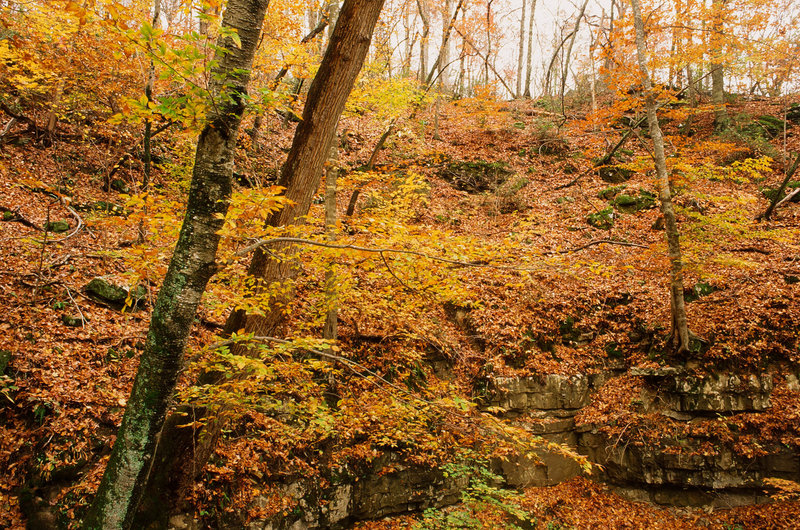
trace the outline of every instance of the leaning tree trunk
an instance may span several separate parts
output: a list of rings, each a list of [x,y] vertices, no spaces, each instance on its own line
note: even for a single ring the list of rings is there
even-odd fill
[[[267,222],[273,226],[284,226],[298,223],[308,212],[312,199],[318,188],[336,126],[368,51],[373,31],[385,0],[346,0],[343,5],[327,51],[309,90],[306,105],[278,184],[286,189],[285,196],[294,203],[276,212]],[[226,324],[225,331],[229,333],[245,328],[247,333],[255,333],[260,336],[271,334],[284,317],[286,300],[270,301],[270,310],[264,315],[245,315],[243,311],[233,313]],[[261,280],[264,286],[291,278],[295,263],[290,259],[276,260],[271,258],[279,248],[273,247],[271,252],[256,250],[249,269],[249,274]]]
[[[569,62],[571,58],[572,51],[579,29],[581,21],[584,16],[585,10],[588,4],[588,0],[585,0],[578,14],[572,36],[565,54],[565,60],[562,71],[559,95],[561,102],[562,113],[566,116],[564,99],[565,97],[565,89],[567,77],[569,70]]]
[[[646,105],[648,125],[654,145],[655,164],[659,185],[661,208],[664,217],[668,243],[668,250],[671,267],[671,304],[672,338],[679,353],[685,353],[689,347],[689,334],[683,292],[683,265],[676,217],[672,203],[666,164],[663,136],[657,119],[656,104],[646,63],[646,56],[644,30],[639,0],[631,0],[633,10],[637,52],[638,60],[646,96]]]
[[[184,348],[202,295],[216,268],[215,262],[220,230],[229,204],[236,137],[245,106],[245,92],[268,0],[230,0],[223,19],[223,25],[237,30],[242,45],[238,47],[230,37],[220,39],[218,45],[227,52],[217,55],[218,66],[213,69],[211,93],[217,101],[199,138],[186,213],[179,238],[152,314],[149,331],[137,374],[111,456],[93,504],[83,524],[86,529],[114,529],[130,527],[142,494],[159,433],[182,366]]]

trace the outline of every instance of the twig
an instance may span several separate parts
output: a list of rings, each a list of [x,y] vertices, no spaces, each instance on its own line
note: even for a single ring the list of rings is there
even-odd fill
[[[393,277],[405,288],[410,291],[415,291],[417,290],[411,287],[394,273],[386,258],[385,253],[381,252],[380,255],[383,262],[387,270],[390,274]]]
[[[775,208],[781,207],[783,204],[792,200],[799,196],[800,196],[800,188],[798,188],[793,191],[793,192],[789,194],[776,204]]]
[[[649,249],[647,245],[622,241],[603,239],[601,240],[595,240],[575,248],[565,250],[545,252],[546,255],[561,254],[576,252],[595,245],[604,244],[616,245],[623,246]]]
[[[621,138],[611,149],[607,154],[596,162],[595,169],[608,164],[618,149],[619,149],[623,146],[634,131],[647,120],[647,116],[643,115],[631,125],[629,129],[625,132]],[[691,85],[688,85],[673,95],[676,99],[689,89]],[[657,105],[656,112],[669,103],[669,101],[665,101]],[[703,79],[711,74],[711,71],[693,82],[696,84]]]
[[[595,171],[596,168],[593,167],[583,172],[576,177],[571,181],[569,183],[552,188],[550,191],[556,191],[568,188],[578,183],[580,179],[589,174]]]
[[[73,297],[69,288],[65,286],[65,290],[70,300],[73,304],[77,310],[81,319],[81,326],[85,328],[85,324],[88,320],[85,317],[82,311],[76,301]]]
[[[774,191],[774,195],[767,209],[757,217],[757,220],[765,219],[768,220],[775,209],[794,196],[797,192],[797,190],[785,197],[781,199],[781,196],[792,177],[797,170],[800,163],[800,153],[798,153],[792,166],[788,169],[782,182],[778,189]]]
[[[378,248],[362,247],[354,245],[344,245],[328,243],[302,238],[288,237],[278,237],[272,239],[260,240],[236,252],[235,256],[244,256],[257,249],[267,245],[279,243],[291,243],[304,244],[334,249],[351,250],[355,251],[381,254],[386,253],[390,253],[410,255],[424,258],[439,262],[465,267],[487,268],[504,270],[527,271],[539,271],[539,268],[535,268],[504,265],[498,265],[482,262],[469,262],[434,256],[422,252],[410,250],[387,248]]]
[[[7,212],[13,214],[13,216],[9,218],[3,217],[3,222],[17,222],[35,230],[42,231],[43,229],[39,226],[25,218],[19,213],[19,210],[13,210],[10,208],[0,205],[0,212]]]
[[[81,217],[68,203],[62,195],[43,188],[36,188],[25,186],[28,190],[35,192],[43,193],[57,199],[60,203],[76,220],[77,224],[73,231],[69,233],[65,236],[59,239],[45,240],[41,240],[33,239],[33,241],[39,244],[55,243],[62,242],[72,237],[84,228],[84,223]],[[49,205],[48,207],[48,223],[49,221]]]

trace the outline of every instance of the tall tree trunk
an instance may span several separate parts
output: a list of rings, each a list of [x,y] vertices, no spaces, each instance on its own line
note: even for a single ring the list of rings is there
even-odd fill
[[[447,77],[447,73],[450,60],[450,53],[449,32],[443,31],[441,45],[441,58],[439,62],[439,93],[443,90],[449,90],[450,85]],[[445,0],[442,19],[447,21],[450,17],[450,13],[452,8],[452,0]]]
[[[339,16],[340,8],[339,0],[329,0],[327,7],[327,15],[328,21],[326,46],[330,41],[333,30],[337,22]]]
[[[227,52],[217,54],[218,63],[213,72],[211,91],[217,102],[209,116],[209,122],[199,136],[193,173],[186,213],[179,238],[152,314],[149,331],[137,374],[111,456],[93,504],[83,524],[86,529],[117,529],[131,527],[143,491],[156,445],[183,361],[184,348],[202,295],[216,268],[215,262],[220,230],[229,204],[236,138],[245,106],[245,94],[254,55],[268,0],[230,0],[222,24],[237,31],[242,46],[237,46],[231,38],[222,38],[217,44]]]
[[[404,9],[404,13],[403,17],[404,21],[403,25],[405,30],[403,42],[404,42],[404,52],[402,64],[401,75],[403,77],[409,77],[410,75],[411,63],[414,45],[416,40],[416,35],[412,36],[412,30],[414,26],[415,19],[411,13],[410,7],[407,3]]]
[[[595,54],[597,39],[594,32],[590,32],[589,60],[590,62],[590,90],[592,110],[592,120],[593,130],[597,132],[597,116],[598,112],[596,88],[596,77]],[[598,28],[598,36],[602,30],[602,26],[605,12],[601,18],[600,26]]]
[[[712,101],[714,105],[714,127],[717,132],[724,131],[728,126],[729,119],[725,105],[724,82],[724,67],[722,63],[723,47],[723,27],[724,11],[726,0],[713,0],[712,5],[713,18],[712,21],[712,31],[710,37],[711,64],[710,64],[712,88]]]
[[[683,88],[684,75],[685,69],[682,63],[685,57],[684,50],[684,36],[686,31],[682,26],[686,24],[683,0],[675,0],[675,28],[673,31],[673,37],[675,45],[675,52],[678,58],[677,63],[670,67],[675,67],[675,82],[677,87],[681,89]]]
[[[487,0],[486,17],[486,26],[487,48],[487,52],[484,58],[484,66],[485,82],[488,86],[489,78],[489,62],[492,54],[491,23],[491,7],[494,0]]]
[[[565,57],[565,61],[563,66],[560,87],[560,91],[559,95],[561,100],[562,114],[565,114],[565,107],[564,102],[566,81],[569,70],[569,62],[571,58],[571,53],[580,27],[580,23],[584,16],[585,10],[588,4],[588,0],[585,0],[578,14],[572,36],[569,43]]]
[[[330,149],[330,157],[325,172],[325,228],[327,241],[332,243],[336,241],[337,182],[339,174],[337,145],[333,144]],[[338,292],[335,261],[332,260],[327,266],[325,274],[325,289],[326,317],[323,329],[323,338],[327,340],[336,340],[338,333]]]
[[[528,45],[526,60],[526,70],[524,96],[526,98],[531,98],[532,63],[533,36],[534,28],[536,0],[532,0],[531,7],[529,16],[528,37],[529,44]]]
[[[422,24],[422,34],[420,40],[420,62],[419,79],[422,80],[426,79],[428,68],[427,57],[428,59],[428,40],[430,29],[430,22],[427,4],[427,0],[417,0],[418,13],[419,13]]]
[[[526,20],[526,10],[527,4],[526,0],[522,0],[522,8],[520,22],[520,36],[518,54],[518,65],[516,89],[515,97],[519,100],[522,96],[522,89],[523,85],[522,81],[525,74],[523,60],[524,62],[524,54],[526,38],[525,36]]]
[[[647,119],[651,136],[653,140],[656,171],[658,177],[661,208],[664,217],[668,244],[668,252],[671,265],[671,279],[670,284],[671,298],[672,341],[679,353],[686,353],[689,348],[689,334],[683,292],[683,264],[676,217],[672,203],[666,163],[663,135],[658,123],[656,101],[653,93],[647,65],[644,30],[639,0],[631,0],[633,11],[637,53],[638,61],[646,96]]]
[[[468,37],[457,28],[454,30],[461,36],[465,43],[469,45],[480,59],[484,60],[484,67],[488,67],[495,76],[509,93],[513,95],[513,90],[504,79],[500,73],[496,69],[494,65],[489,60]]]
[[[141,188],[141,193],[148,193],[152,169],[152,154],[151,150],[152,130],[152,122],[149,117],[145,119],[143,138],[143,176]],[[152,55],[152,51],[150,43],[148,41],[148,54],[150,54],[145,87],[145,96],[148,102],[153,102],[153,91],[155,83],[155,65]],[[154,0],[153,7],[152,27],[157,30],[160,26],[161,6],[161,0]],[[147,207],[145,203],[144,212],[144,216],[140,221],[138,228],[138,234],[137,241],[140,245],[145,242],[147,236],[146,232],[145,219],[147,216]]]
[[[279,210],[268,221],[271,226],[284,226],[294,224],[307,214],[314,194],[319,186],[323,168],[338,120],[364,61],[384,0],[346,0],[342,6],[340,16],[324,58],[309,90],[306,105],[278,184],[286,189],[285,196],[295,204]],[[226,332],[232,332],[242,328],[260,335],[270,335],[284,318],[285,301],[276,300],[270,303],[270,312],[265,315],[246,315],[241,311],[234,312],[226,324]],[[262,280],[265,286],[292,277],[292,259],[276,260],[271,258],[272,253],[259,250],[255,252],[249,270],[250,274]]]
[[[459,1],[447,26],[443,30],[443,36],[442,43],[437,58],[425,79],[424,84],[430,87],[435,75],[440,71],[440,65],[442,65],[444,56],[449,45],[449,40],[460,10],[462,9],[465,0],[459,0]]]

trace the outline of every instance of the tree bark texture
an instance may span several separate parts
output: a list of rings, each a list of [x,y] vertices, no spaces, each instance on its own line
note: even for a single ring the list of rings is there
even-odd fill
[[[211,94],[217,101],[208,123],[200,134],[186,212],[179,238],[152,314],[150,326],[138,371],[110,459],[93,504],[83,524],[84,528],[105,530],[131,527],[146,481],[155,448],[183,361],[183,353],[194,317],[207,283],[215,271],[215,262],[220,230],[229,204],[235,142],[245,105],[244,96],[268,0],[230,0],[222,24],[237,31],[242,44],[240,48],[228,37],[217,43],[228,52],[217,57],[218,65],[213,72],[212,79],[222,79],[211,85]]]
[[[672,330],[672,339],[679,353],[686,353],[689,348],[689,335],[683,290],[683,264],[676,217],[672,202],[666,163],[663,135],[658,123],[656,102],[646,62],[646,55],[644,29],[639,0],[631,0],[633,11],[637,53],[638,61],[646,96],[647,119],[651,136],[653,140],[656,171],[658,176],[661,210],[664,217],[671,270],[670,290]]]
[[[277,211],[267,222],[272,226],[285,226],[298,223],[308,213],[312,199],[319,186],[323,169],[339,118],[368,52],[373,32],[385,0],[346,0],[342,6],[337,24],[322,62],[309,90],[306,105],[278,184],[285,188],[285,196],[295,204]],[[246,315],[240,310],[234,312],[226,322],[225,333],[231,333],[243,328],[249,333],[264,336],[270,336],[284,318],[287,301],[291,298],[291,293],[283,290],[284,294],[273,298],[265,315]],[[270,254],[259,249],[254,254],[248,273],[258,279],[265,288],[293,277],[294,263],[290,256],[280,260],[272,259]],[[273,246],[270,250],[274,253],[286,252],[286,247]]]
[[[571,57],[573,48],[580,26],[581,20],[583,19],[586,8],[588,4],[588,0],[585,0],[579,11],[574,30],[567,49],[566,51],[564,63],[562,70],[560,89],[559,93],[561,102],[562,112],[565,116],[565,105],[564,101],[566,80],[569,72],[569,64]]]

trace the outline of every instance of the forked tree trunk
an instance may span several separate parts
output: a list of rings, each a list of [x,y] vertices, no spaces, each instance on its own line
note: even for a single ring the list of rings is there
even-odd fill
[[[199,138],[186,213],[177,244],[153,311],[144,352],[110,459],[93,504],[83,524],[86,529],[118,529],[131,527],[146,482],[156,445],[183,361],[183,353],[201,296],[216,268],[215,262],[220,230],[229,204],[236,138],[245,106],[245,91],[268,0],[230,0],[223,21],[224,26],[237,29],[242,46],[237,46],[230,37],[221,39],[218,45],[227,51],[217,55],[218,66],[212,70],[212,80],[211,93],[217,101]]]
[[[654,146],[655,163],[659,186],[661,209],[664,217],[668,244],[668,251],[671,267],[671,279],[670,283],[671,299],[672,338],[678,352],[685,353],[689,348],[689,333],[683,293],[683,264],[676,217],[672,203],[666,163],[663,136],[657,118],[657,109],[646,61],[644,29],[639,0],[631,0],[633,11],[637,53],[638,61],[646,96],[647,121]]]
[[[429,72],[424,79],[424,83],[426,87],[430,87],[434,78],[441,70],[441,65],[443,64],[445,55],[449,45],[449,40],[460,10],[461,10],[464,4],[464,0],[459,0],[459,1],[447,26],[443,30],[443,34],[442,43],[437,58]]]
[[[585,0],[579,11],[574,30],[565,54],[565,59],[561,74],[561,79],[559,95],[561,102],[562,114],[566,115],[564,99],[566,82],[569,71],[569,63],[571,59],[573,47],[579,30],[581,21],[584,16],[585,10],[588,4],[588,0]]]

